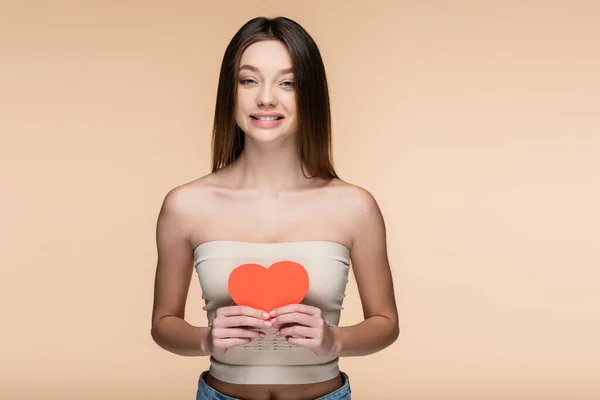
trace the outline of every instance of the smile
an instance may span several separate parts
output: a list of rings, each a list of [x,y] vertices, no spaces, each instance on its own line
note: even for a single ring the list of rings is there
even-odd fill
[[[251,118],[262,121],[271,121],[281,119],[284,117],[275,116],[269,117],[259,117],[251,116]]]
[[[275,116],[251,116],[251,121],[254,126],[258,128],[274,128],[282,124],[283,116],[273,115]]]

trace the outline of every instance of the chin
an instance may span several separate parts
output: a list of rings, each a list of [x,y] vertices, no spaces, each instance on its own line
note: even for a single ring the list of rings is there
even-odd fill
[[[287,124],[269,128],[258,127],[250,124],[243,126],[238,125],[245,133],[248,139],[260,143],[266,143],[279,142],[293,136],[293,132]]]
[[[280,141],[293,135],[292,134],[278,130],[268,129],[257,129],[253,128],[246,131],[246,136],[250,139],[256,142],[263,143],[270,143]]]

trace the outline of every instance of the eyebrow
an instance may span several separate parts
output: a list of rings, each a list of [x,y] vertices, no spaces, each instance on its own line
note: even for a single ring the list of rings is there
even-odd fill
[[[250,70],[250,71],[254,72],[259,73],[259,69],[258,68],[251,65],[245,64],[239,68],[240,71],[244,69]],[[293,72],[293,68],[286,68],[279,71],[279,74],[286,74],[291,73]]]

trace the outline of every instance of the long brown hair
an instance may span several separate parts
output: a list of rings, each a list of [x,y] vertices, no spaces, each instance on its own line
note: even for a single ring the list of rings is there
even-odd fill
[[[244,24],[234,36],[226,49],[220,70],[214,119],[212,143],[212,168],[213,172],[230,164],[239,157],[244,147],[244,134],[235,121],[235,105],[237,94],[237,80],[239,64],[242,54],[249,45],[262,40],[278,40],[286,45],[291,55],[293,66],[298,117],[298,151],[301,161],[311,177],[327,178],[337,178],[332,161],[332,142],[330,104],[328,86],[324,66],[320,52],[312,37],[297,23],[290,19],[283,17],[272,18],[257,17]]]

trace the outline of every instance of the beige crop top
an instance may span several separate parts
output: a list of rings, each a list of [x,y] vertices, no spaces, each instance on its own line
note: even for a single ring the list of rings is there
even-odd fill
[[[241,264],[250,263],[257,263],[267,267],[278,261],[287,260],[303,264],[309,276],[309,290],[302,303],[320,308],[324,319],[330,325],[335,326],[339,324],[340,314],[347,284],[350,264],[350,252],[348,248],[339,243],[327,241],[313,241],[270,243],[258,243],[221,240],[202,243],[194,249],[194,266],[198,275],[208,319],[210,325],[219,307],[233,305],[228,289],[228,278],[232,270]],[[275,328],[264,328],[265,338],[257,339],[246,345],[231,348],[222,356],[210,358],[210,373],[216,378],[223,381],[238,384],[298,384],[320,382],[335,378],[339,373],[338,358],[334,357],[317,356],[311,349],[290,345],[285,339],[274,335]]]

